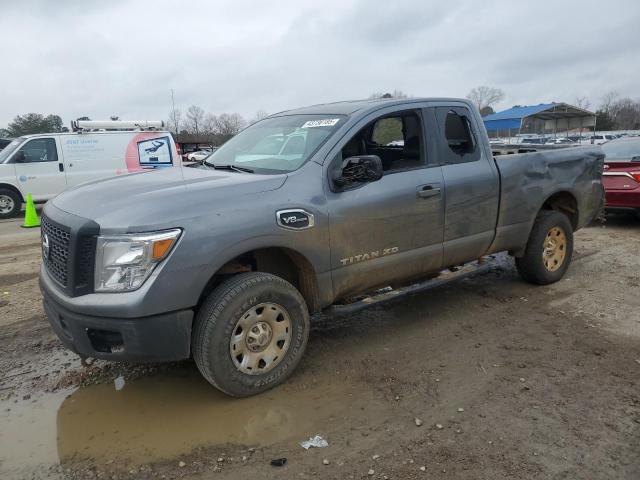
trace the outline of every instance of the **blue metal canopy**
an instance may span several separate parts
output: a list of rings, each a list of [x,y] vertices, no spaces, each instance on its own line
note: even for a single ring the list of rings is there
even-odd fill
[[[541,104],[533,106],[515,106],[506,110],[485,116],[483,118],[486,130],[496,130],[519,129],[523,118],[528,117],[553,108],[559,104],[551,103],[549,104]]]

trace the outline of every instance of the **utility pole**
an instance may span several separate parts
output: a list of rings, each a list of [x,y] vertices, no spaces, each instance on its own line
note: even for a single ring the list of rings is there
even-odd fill
[[[174,122],[174,126],[176,134],[176,141],[178,141],[178,134],[179,136],[178,125],[177,120],[175,112],[174,89],[171,89],[172,109],[173,118]]]

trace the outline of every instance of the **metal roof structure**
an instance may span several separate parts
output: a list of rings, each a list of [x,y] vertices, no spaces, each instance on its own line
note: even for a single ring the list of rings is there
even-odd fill
[[[595,113],[564,103],[550,103],[531,106],[515,106],[506,110],[482,117],[487,130],[496,130],[521,129],[527,120],[535,120],[544,123],[544,130],[570,130],[576,128],[591,127],[595,127]]]

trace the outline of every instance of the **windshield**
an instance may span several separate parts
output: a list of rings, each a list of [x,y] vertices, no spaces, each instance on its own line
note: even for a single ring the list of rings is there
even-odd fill
[[[14,140],[2,150],[0,152],[0,164],[4,163],[18,147],[23,142],[24,138],[19,138]]]
[[[606,155],[605,161],[614,161],[620,159],[628,160],[637,157],[637,160],[640,161],[640,139],[636,140],[630,140],[609,142],[602,145],[602,148]]]
[[[228,141],[206,159],[206,163],[217,166],[228,165],[247,168],[259,173],[284,173],[293,171],[301,167],[312,155],[329,137],[346,118],[342,115],[291,115],[286,116],[267,118],[247,128]]]

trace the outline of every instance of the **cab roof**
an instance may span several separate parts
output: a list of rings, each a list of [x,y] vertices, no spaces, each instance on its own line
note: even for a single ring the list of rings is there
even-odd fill
[[[407,98],[401,99],[393,98],[369,99],[345,101],[319,104],[280,112],[272,116],[294,115],[303,114],[317,114],[324,115],[329,114],[346,115],[350,115],[357,112],[364,113],[375,110],[385,106],[405,105],[410,105],[415,103],[434,102],[461,102],[468,103],[468,100],[456,98],[427,98],[419,97],[417,98]]]

